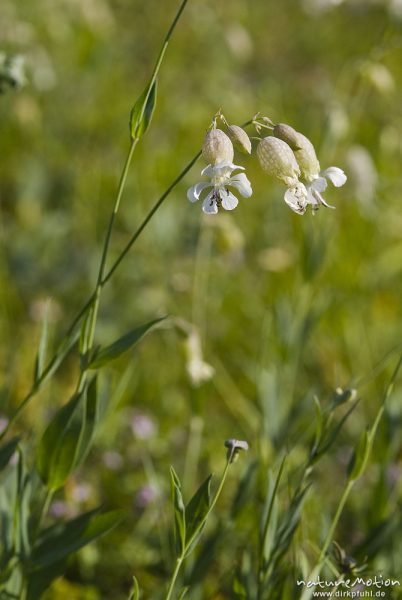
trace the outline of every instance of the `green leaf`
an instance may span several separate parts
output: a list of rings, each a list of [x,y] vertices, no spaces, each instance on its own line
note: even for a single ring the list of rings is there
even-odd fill
[[[183,600],[183,599],[185,596],[189,589],[189,587],[186,587],[182,589],[178,597],[178,600]]]
[[[79,445],[75,462],[75,467],[82,463],[88,453],[92,443],[100,417],[100,410],[97,389],[97,377],[94,377],[85,391],[85,396],[84,400],[85,404],[85,410],[84,425]]]
[[[132,330],[107,347],[99,349],[87,367],[91,369],[96,369],[101,367],[113,360],[117,358],[132,347],[134,345],[152,328],[167,317],[163,317],[161,318],[155,319],[143,325]]]
[[[50,379],[57,370],[67,355],[71,350],[76,343],[79,337],[79,329],[74,328],[61,342],[53,358],[43,371],[41,375],[41,382],[42,384]]]
[[[247,591],[244,585],[237,575],[235,575],[233,582],[233,591],[236,596],[237,599],[242,600],[246,600],[247,598]]]
[[[202,483],[188,504],[185,510],[186,534],[186,545],[188,553],[192,548],[189,547],[197,542],[200,535],[205,524],[205,520],[210,506],[210,490],[212,475],[209,475],[206,480]]]
[[[310,460],[312,464],[318,460],[329,450],[336,440],[344,424],[355,409],[359,402],[358,399],[336,424],[334,427],[328,427],[321,435],[320,440],[320,444],[318,448],[314,448],[314,452],[311,453]]]
[[[151,87],[148,85],[133,106],[130,117],[130,131],[132,139],[138,139],[143,136],[150,124],[155,107],[157,94],[157,80],[155,80]]]
[[[37,450],[37,459],[36,463],[39,474],[45,485],[51,490],[55,490],[63,486],[66,480],[75,467],[77,458],[81,444],[81,440],[85,429],[86,406],[85,399],[86,395],[85,390],[81,394],[73,396],[69,402],[58,411],[44,433]]]
[[[8,442],[0,447],[0,471],[6,467],[17,448],[20,439],[19,437],[15,437]]]
[[[131,589],[129,599],[127,600],[139,600],[140,594],[139,585],[137,580],[135,576],[133,576],[133,585]]]
[[[16,529],[18,532],[18,553],[23,560],[30,555],[30,550],[29,527],[30,508],[32,483],[31,478],[26,468],[22,448],[19,448],[19,457],[17,469],[17,492],[15,506],[15,514],[14,514]]]
[[[287,455],[284,455],[275,480],[271,470],[268,475],[268,489],[263,514],[260,537],[260,562],[264,569],[266,564],[268,564],[274,544],[274,538],[277,528],[277,506],[278,504],[277,497],[279,486],[287,458]]]
[[[47,567],[64,559],[71,554],[103,535],[107,533],[119,524],[124,517],[123,511],[112,511],[99,514],[99,509],[95,509],[79,516],[72,520],[57,524],[43,531],[31,555],[31,561],[32,571],[36,571]]]
[[[182,556],[185,550],[186,536],[185,508],[181,491],[181,484],[177,474],[172,466],[170,468],[171,482],[172,498],[175,520],[175,536],[178,556]]]
[[[348,467],[348,477],[349,481],[353,481],[359,478],[363,472],[366,466],[370,451],[371,445],[371,435],[369,430],[367,430],[361,434],[361,435],[358,443]]]
[[[39,570],[29,574],[28,585],[26,600],[37,600],[42,597],[42,594],[50,587],[51,583],[65,572],[67,564],[67,560],[65,559],[55,563],[50,566]]]

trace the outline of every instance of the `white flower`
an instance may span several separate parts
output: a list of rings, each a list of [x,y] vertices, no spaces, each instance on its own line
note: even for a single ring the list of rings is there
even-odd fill
[[[233,210],[238,204],[238,199],[227,187],[232,187],[238,190],[243,197],[250,197],[252,194],[251,184],[244,173],[242,173],[231,176],[232,171],[244,168],[225,161],[213,166],[209,165],[200,173],[210,178],[210,182],[200,182],[190,188],[187,192],[187,197],[191,202],[195,202],[200,199],[201,192],[209,188],[213,188],[204,199],[202,207],[203,212],[209,214],[216,214],[220,205],[226,210]]]
[[[312,205],[312,210],[314,211],[318,210],[319,206],[323,205],[329,208],[335,208],[326,202],[321,194],[327,187],[327,178],[336,187],[340,187],[344,185],[347,179],[347,177],[342,169],[335,167],[329,167],[314,178],[307,186],[307,203]]]
[[[287,205],[295,212],[302,215],[305,213],[308,203],[308,192],[306,188],[303,183],[298,182],[286,190],[284,197],[284,199]]]

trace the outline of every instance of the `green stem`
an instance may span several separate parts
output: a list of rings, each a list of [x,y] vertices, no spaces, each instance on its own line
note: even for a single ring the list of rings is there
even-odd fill
[[[333,538],[334,533],[347,500],[353,487],[355,480],[351,480],[347,484],[344,490],[334,517],[325,539],[316,565],[308,576],[307,581],[314,581],[319,576],[325,561],[327,551]],[[308,588],[306,586],[299,600],[309,600],[314,592],[314,587]]]
[[[87,342],[90,349],[93,344],[101,291],[103,286],[107,282],[159,207],[172,190],[197,160],[200,155],[199,152],[156,203],[117,259],[108,273],[104,276],[108,251],[115,219],[120,203],[133,153],[139,139],[133,138],[120,180],[115,205],[110,220],[103,248],[96,286],[93,293],[74,319],[67,332],[64,339],[73,333],[82,318],[87,312],[89,308],[93,307]],[[7,426],[0,435],[0,442],[5,436],[18,419],[20,415],[47,379],[58,359],[57,352],[50,361],[39,378],[35,381],[30,390],[17,408],[14,414],[10,419]],[[151,76],[148,88],[148,97],[159,72],[169,42],[188,0],[183,0],[166,35]],[[145,110],[145,101],[143,110]]]
[[[204,526],[208,518],[215,506],[220,496],[225,482],[233,454],[233,452],[228,458],[222,475],[221,480],[213,500],[200,525],[194,533],[192,537],[187,541],[181,555],[177,559],[175,568],[171,578],[169,586],[165,600],[171,600],[172,595],[179,572],[188,552],[196,537],[199,535],[200,531]]]
[[[355,482],[354,480],[348,482],[345,488],[341,498],[336,512],[331,524],[330,528],[328,532],[321,550],[317,564],[322,564],[325,558],[326,553],[334,535],[334,533],[347,500],[349,496]]]
[[[175,569],[173,573],[165,600],[171,600],[172,595],[177,578],[183,561],[184,559],[184,555],[176,560],[176,564]]]
[[[149,222],[166,199],[177,185],[184,177],[201,155],[199,151],[191,160],[172,183],[155,203],[143,221],[134,233],[126,245],[105,276],[102,281],[102,285],[108,282],[122,261],[130,250]]]
[[[112,233],[115,221],[119,208],[123,191],[125,186],[129,169],[135,148],[138,142],[138,138],[133,138],[131,142],[130,146],[120,179],[117,192],[115,203],[109,222],[102,251],[95,290],[93,296],[94,298],[91,306],[90,321],[85,342],[85,351],[90,352],[93,345],[101,295],[102,285],[111,238]],[[83,384],[85,380],[85,376],[81,378]]]

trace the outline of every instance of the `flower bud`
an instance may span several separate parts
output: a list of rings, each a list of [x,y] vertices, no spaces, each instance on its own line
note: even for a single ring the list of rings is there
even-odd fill
[[[303,178],[309,182],[317,178],[320,172],[320,165],[313,145],[308,138],[294,129],[290,126],[285,124],[279,124],[274,127],[274,135],[288,144],[293,150]]]
[[[229,137],[220,129],[211,129],[206,135],[202,149],[203,156],[207,164],[215,165],[222,162],[233,163],[234,153],[233,145]]]
[[[236,462],[238,455],[241,450],[247,451],[249,449],[249,445],[246,441],[233,439],[228,439],[230,440],[226,440],[224,444],[227,449],[227,458],[230,463]]]
[[[228,134],[236,150],[246,154],[251,154],[251,142],[249,137],[245,131],[240,127],[236,125],[230,125],[228,128]]]
[[[314,146],[307,137],[300,133],[298,135],[298,142],[300,149],[296,150],[295,153],[296,159],[300,168],[302,177],[309,183],[318,177],[320,173],[320,164],[317,158]]]
[[[274,126],[273,133],[275,137],[280,139],[285,142],[290,146],[293,151],[300,149],[300,146],[298,142],[298,133],[295,129],[290,126],[286,124],[281,123]]]
[[[300,173],[300,169],[297,163],[294,153],[287,143],[273,136],[269,136],[261,140],[257,148],[257,155],[262,168],[265,172],[277,178],[282,181],[288,186],[292,186],[297,184]]]

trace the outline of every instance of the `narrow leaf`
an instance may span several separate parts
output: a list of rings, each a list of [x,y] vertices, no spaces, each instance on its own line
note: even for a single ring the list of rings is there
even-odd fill
[[[100,417],[100,413],[97,389],[97,377],[94,377],[90,383],[85,393],[85,413],[84,424],[79,446],[76,454],[75,467],[81,464],[89,452]]]
[[[54,357],[42,372],[40,380],[42,384],[50,379],[57,370],[67,355],[72,349],[76,343],[79,338],[79,330],[75,328],[73,331],[62,340],[54,356]]]
[[[111,361],[117,358],[132,347],[149,331],[157,324],[167,317],[163,317],[161,318],[155,319],[143,325],[132,330],[107,347],[99,349],[88,366],[88,368],[95,369],[99,368]]]
[[[27,594],[26,600],[37,600],[42,597],[45,590],[49,588],[52,582],[63,574],[66,568],[67,560],[65,559],[55,563],[54,563],[49,567],[44,568],[29,574]]]
[[[183,600],[183,599],[189,590],[189,587],[186,587],[182,589],[178,597],[178,600]]]
[[[209,475],[206,480],[202,483],[188,504],[185,510],[186,532],[186,545],[187,547],[195,541],[196,536],[200,534],[205,524],[205,518],[208,512],[210,505],[210,490],[212,475]]]
[[[133,585],[130,592],[129,599],[127,600],[139,600],[140,594],[139,586],[138,581],[134,575],[133,577]]]
[[[348,468],[348,477],[349,481],[353,481],[359,478],[363,472],[366,466],[370,451],[371,445],[371,437],[370,432],[371,431],[367,430],[361,434],[361,435],[356,448],[353,455]]]
[[[20,439],[19,437],[15,437],[8,442],[0,447],[0,471],[6,467],[17,448]]]
[[[44,369],[46,354],[48,339],[48,318],[50,302],[49,299],[46,303],[43,319],[41,334],[37,356],[35,361],[34,380],[36,383],[40,378]]]
[[[135,103],[131,112],[130,119],[130,131],[132,139],[138,139],[143,136],[150,124],[155,107],[157,94],[157,81],[155,80],[151,87],[148,85]]]
[[[172,466],[170,468],[171,482],[172,498],[175,521],[175,536],[178,556],[180,556],[184,553],[186,540],[185,508],[181,491],[181,485],[177,474]]]
[[[124,516],[123,511],[112,511],[99,514],[99,509],[95,509],[79,516],[72,520],[57,524],[43,531],[39,540],[31,555],[31,562],[33,570],[41,569],[58,562],[111,530],[121,522]]]
[[[269,474],[268,491],[264,513],[265,513],[261,530],[260,541],[260,564],[263,565],[267,563],[272,549],[272,539],[276,532],[275,505],[280,482],[287,457],[287,454],[283,458],[275,480],[274,481],[272,472]]]
[[[55,490],[63,486],[66,480],[76,465],[76,460],[85,426],[85,391],[80,394],[73,396],[69,402],[58,411],[43,435],[37,451],[37,469],[42,480],[49,489]]]

